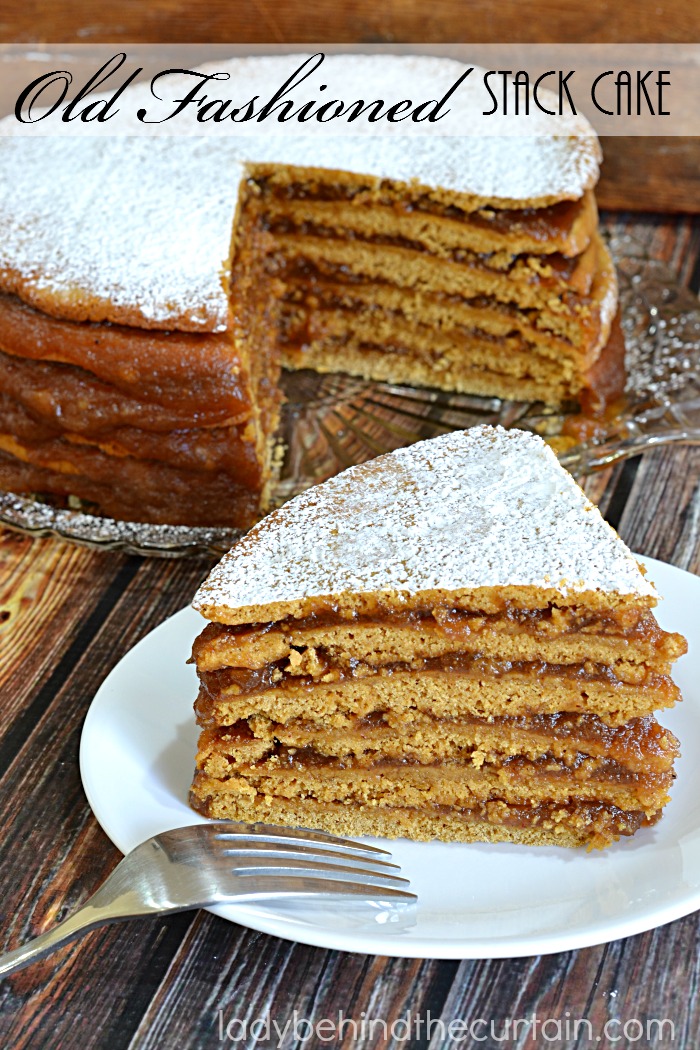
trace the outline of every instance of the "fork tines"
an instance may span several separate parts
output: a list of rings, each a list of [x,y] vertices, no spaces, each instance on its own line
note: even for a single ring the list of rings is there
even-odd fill
[[[221,852],[233,866],[236,875],[263,878],[283,879],[290,890],[302,880],[304,892],[310,892],[314,883],[318,892],[340,893],[358,896],[383,894],[392,898],[415,901],[417,897],[408,890],[409,881],[399,876],[400,867],[391,862],[391,854],[385,850],[359,842],[343,839],[320,831],[280,827],[260,823],[250,824],[218,820],[213,824],[219,828],[214,837],[220,845]]]

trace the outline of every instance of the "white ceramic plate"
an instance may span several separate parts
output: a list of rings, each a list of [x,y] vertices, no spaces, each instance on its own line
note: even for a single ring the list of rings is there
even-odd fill
[[[339,921],[335,912],[321,909],[288,914],[276,906],[230,906],[211,909],[225,918],[263,932],[317,946],[393,956],[428,958],[492,958],[531,955],[584,947],[642,932],[700,909],[700,648],[696,615],[700,604],[700,578],[652,559],[641,558],[664,598],[657,613],[662,627],[686,634],[691,652],[677,664],[674,676],[686,697],[683,703],[660,718],[680,739],[683,753],[672,798],[660,823],[600,853],[556,848],[532,848],[508,845],[418,843],[402,840],[379,843],[390,849],[419,898],[415,925],[407,930],[374,923],[357,926]],[[84,787],[96,817],[115,845],[124,853],[159,831],[203,820],[186,806],[198,735],[191,710],[196,691],[195,670],[184,662],[203,621],[193,610],[186,608],[155,629],[124,657],[101,686],[88,712],[81,739],[80,764]]]

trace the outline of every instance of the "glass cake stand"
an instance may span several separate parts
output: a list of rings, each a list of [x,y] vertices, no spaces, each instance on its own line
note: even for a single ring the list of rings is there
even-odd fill
[[[322,375],[309,371],[283,374],[285,401],[279,430],[285,457],[273,498],[276,505],[347,467],[423,439],[484,422],[535,431],[548,440],[567,469],[579,476],[655,446],[673,443],[700,443],[700,305],[691,292],[680,286],[665,265],[648,257],[647,247],[627,232],[608,238],[619,276],[622,323],[626,342],[627,391],[619,412],[595,427],[595,437],[576,443],[564,434],[568,413],[536,403],[515,402],[362,380],[340,374]],[[96,548],[167,557],[201,553],[222,555],[242,533],[233,529],[124,523],[9,493],[0,493],[0,524],[32,536],[54,536]]]

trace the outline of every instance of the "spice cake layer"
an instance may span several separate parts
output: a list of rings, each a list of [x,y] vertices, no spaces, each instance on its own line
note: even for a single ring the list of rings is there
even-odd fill
[[[252,822],[264,819],[275,824],[292,827],[312,826],[343,836],[370,836],[463,842],[511,842],[518,845],[604,848],[623,836],[630,836],[653,823],[642,810],[622,811],[618,807],[597,803],[576,802],[568,804],[509,805],[502,801],[493,800],[468,807],[446,806],[430,804],[415,807],[393,806],[350,806],[340,803],[311,803],[307,800],[287,799],[280,796],[267,796],[262,808],[258,795],[236,795],[229,790],[216,799],[196,777],[193,792],[195,809],[211,817],[218,816]]]
[[[652,713],[681,699],[669,671],[686,647],[683,637],[661,630],[653,615],[656,593],[624,546],[537,436],[481,427],[429,441],[350,470],[292,501],[253,529],[215,568],[194,601],[209,621],[192,648],[201,686],[195,708],[202,732],[191,798],[193,806],[209,816],[291,822],[352,834],[601,846],[656,822],[669,798],[678,743]]]
[[[211,139],[67,136],[21,139],[13,122],[0,123],[0,391],[5,409],[0,444],[0,484],[19,492],[81,497],[100,513],[140,520],[247,527],[266,510],[272,480],[280,366],[349,372],[374,379],[558,404],[582,399],[590,387],[620,392],[622,352],[618,337],[609,339],[617,294],[612,262],[598,235],[594,190],[600,153],[595,135],[584,119],[538,117],[528,125],[533,135],[514,138],[378,135],[358,122],[358,134],[300,133],[212,135]],[[441,98],[465,72],[460,63],[430,57],[328,56],[323,73],[361,98],[370,84],[392,98],[406,89]],[[303,61],[304,55],[233,60],[217,69],[230,77],[216,86],[229,98],[264,97]],[[476,74],[449,97],[461,128],[483,108]],[[120,116],[152,103],[147,86],[131,85],[124,94]],[[188,486],[202,493],[201,502],[187,497]],[[192,86],[174,77],[171,89]]]
[[[556,761],[546,752],[535,762],[519,756],[474,766],[468,753],[440,759],[435,765],[384,759],[373,763],[341,759],[280,747],[275,754],[250,766],[232,766],[225,761],[203,761],[204,768],[196,775],[193,789],[198,798],[210,794],[215,805],[208,816],[225,817],[227,796],[234,805],[237,797],[268,797],[306,802],[312,814],[315,803],[357,807],[418,809],[425,804],[471,810],[495,801],[507,810],[514,807],[598,805],[615,808],[624,813],[643,813],[648,824],[655,823],[668,800],[674,774],[635,774],[612,762],[605,763],[582,754],[574,768]]]

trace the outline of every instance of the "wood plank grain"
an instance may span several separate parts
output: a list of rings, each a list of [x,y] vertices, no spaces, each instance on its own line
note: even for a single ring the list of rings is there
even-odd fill
[[[78,634],[80,645],[63,648],[64,674],[51,688],[40,716],[26,725],[23,739],[13,739],[12,726],[4,722],[0,734],[0,751],[14,740],[0,783],[4,804],[0,813],[0,832],[4,848],[2,918],[3,937],[8,948],[52,925],[89,896],[119,859],[119,852],[110,845],[91,814],[80,784],[77,756],[82,722],[96,688],[120,656],[157,623],[187,603],[210,563],[205,560],[160,562],[80,551],[84,571],[72,577],[49,577],[41,601],[55,602],[57,598],[88,613]],[[34,1048],[40,1032],[42,1045],[67,1045],[77,1029],[82,1031],[83,1046],[126,1046],[152,994],[163,976],[191,918],[175,917],[164,922],[138,923],[135,928],[119,927],[92,933],[86,942],[66,946],[57,956],[3,983],[0,993],[0,1045]],[[18,667],[19,698],[29,704],[34,689],[40,691],[56,677],[49,665],[36,681],[30,673],[32,653]],[[80,605],[86,575],[91,580],[90,603]],[[51,1018],[51,1002],[62,1002],[62,1019]],[[32,622],[33,610],[31,603],[18,613]],[[117,594],[109,586],[118,577],[124,585]],[[60,559],[62,545],[48,541]],[[34,565],[42,566],[40,541]],[[78,975],[93,974],[92,980],[79,980]],[[101,1042],[109,1031],[109,1043]]]
[[[700,138],[654,137],[609,137],[602,140],[604,161],[596,194],[601,207],[610,209],[675,213],[683,212],[697,214],[700,210]]]
[[[86,598],[80,591],[76,600],[69,604],[73,614],[67,622],[71,633],[54,635],[54,631],[66,622],[60,615],[44,624],[44,631],[38,631],[32,640],[39,647],[44,640],[50,642],[45,647],[48,651],[35,670],[27,659],[17,663],[5,684],[3,692],[8,699],[4,706],[4,728],[0,741],[0,768],[6,768],[16,759],[18,750],[35,724],[41,719],[78,658],[82,655],[87,643],[108,612],[111,602],[111,593],[114,586],[119,586],[125,573],[123,566],[103,587],[93,587]],[[16,617],[17,634],[31,633],[31,609],[23,609],[24,615]],[[51,660],[51,650],[55,651],[55,662]]]
[[[0,533],[0,637],[2,644],[0,651],[0,687],[6,685],[22,659],[29,660],[37,673],[41,672],[42,662],[53,665],[59,656],[55,647],[66,643],[86,612],[80,602],[71,601],[73,589],[78,586],[78,593],[88,599],[94,591],[94,584],[100,576],[100,565],[87,550],[66,544],[36,542],[7,530]],[[47,634],[54,645],[46,646]]]
[[[186,950],[181,951],[137,1032],[133,1045],[145,1050],[162,1046],[168,1037],[187,1047],[204,1046],[223,1030],[241,1037],[256,1021],[269,1027],[274,1045],[275,1035],[282,1033],[282,1046],[294,1046],[309,1020],[314,1024],[325,1018],[338,1026],[345,1017],[349,1021],[333,1045],[351,1048],[383,1044],[383,1029],[405,1017],[408,1011],[426,1013],[432,1003],[433,1014],[439,1013],[445,994],[440,994],[441,974],[448,974],[450,984],[459,964],[323,951],[245,931],[208,916],[201,916],[189,931]],[[363,1039],[363,1020],[378,1022],[372,1026],[365,1025],[366,1035]],[[211,966],[212,956],[216,958],[216,969]],[[320,1045],[313,1038],[307,1045]]]
[[[545,1043],[560,1050],[588,1050],[593,1046],[614,1050],[615,1046],[632,1046],[636,1043],[622,1038],[622,1023],[641,1021],[645,1038],[638,1044],[647,1047],[695,1046],[698,1038],[698,1013],[689,995],[681,991],[697,986],[697,960],[693,946],[698,933],[697,915],[646,934],[583,951],[490,963],[463,963],[445,1008],[444,1021],[457,1016],[467,1021],[485,1017],[490,1025],[476,1030],[491,1036],[486,1046],[506,1045],[520,1050]],[[533,1039],[534,1019],[541,1033],[539,1043]],[[630,1035],[640,1034],[636,1024],[629,1029]],[[667,1022],[660,1027],[651,1022]]]
[[[655,4],[628,5],[609,0],[600,0],[595,4],[562,4],[557,0],[538,0],[528,5],[526,18],[519,0],[503,0],[496,5],[485,0],[435,0],[430,5],[417,0],[389,0],[381,5],[369,0],[348,0],[342,5],[330,0],[319,0],[311,6],[288,0],[243,0],[234,4],[221,0],[209,0],[205,10],[184,0],[149,0],[148,5],[132,0],[108,7],[91,0],[74,0],[50,6],[40,0],[31,0],[24,4],[4,4],[0,14],[0,38],[4,41],[83,42],[185,42],[396,42],[449,43],[468,39],[484,42],[506,43],[573,42],[684,42],[697,39],[700,20],[697,6],[677,0],[661,0]]]
[[[619,529],[621,535],[631,548],[696,573],[700,573],[700,494],[697,481],[700,471],[700,449],[696,448],[658,449],[641,457],[628,502],[621,517]]]

